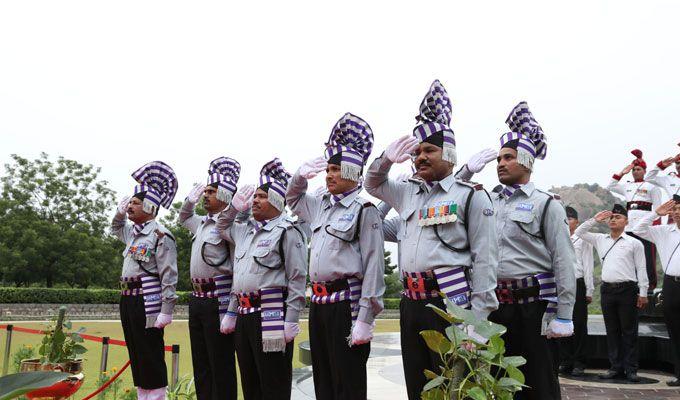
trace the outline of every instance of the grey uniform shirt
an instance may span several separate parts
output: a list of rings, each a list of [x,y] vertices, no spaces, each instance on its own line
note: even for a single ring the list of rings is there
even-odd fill
[[[383,155],[373,161],[367,172],[365,187],[370,194],[384,201],[396,210],[399,215],[400,223],[397,235],[399,268],[406,272],[421,272],[444,266],[472,266],[472,309],[481,317],[485,318],[499,306],[495,295],[497,260],[498,253],[495,226],[491,201],[484,190],[476,190],[468,184],[456,180],[452,173],[430,189],[425,182],[418,180],[397,181],[388,179],[388,173],[393,163]],[[455,252],[447,248],[436,236],[433,226],[419,226],[419,210],[426,207],[431,207],[452,202],[457,204],[458,221],[437,225],[440,236],[449,245],[460,249],[469,245],[469,251]],[[465,204],[471,190],[475,190],[471,202],[469,215],[470,221],[467,232],[463,222]]]
[[[162,295],[161,314],[172,314],[177,299],[176,286],[178,280],[177,257],[176,245],[169,231],[155,220],[149,221],[138,236],[133,234],[133,225],[126,223],[126,215],[116,214],[112,221],[112,233],[126,245],[123,255],[124,259],[121,277],[136,277],[143,274],[153,273],[158,274],[161,283]],[[129,254],[130,249],[135,246],[140,247],[146,246],[151,251],[149,261],[138,261]]]
[[[358,190],[332,205],[329,193],[319,197],[307,195],[307,180],[296,173],[289,183],[286,199],[293,212],[310,223],[310,229],[312,233],[309,274],[311,281],[330,281],[352,276],[362,280],[361,296],[359,302],[360,309],[358,319],[369,324],[384,308],[382,298],[385,290],[384,273],[384,241],[380,213],[370,202],[358,196]],[[358,230],[357,240],[353,240]]]
[[[217,228],[224,239],[235,245],[232,294],[229,310],[234,313],[239,302],[234,299],[237,293],[255,292],[264,288],[283,288],[287,290],[285,322],[298,322],[300,313],[305,305],[304,293],[305,293],[307,265],[307,248],[305,244],[306,239],[293,225],[285,213],[271,220],[259,231],[255,232],[255,221],[251,219],[244,223],[234,221],[238,213],[233,207],[219,213]],[[282,263],[279,242],[283,238],[283,255],[286,263]],[[259,263],[254,260],[256,256]]]
[[[221,237],[217,227],[217,216],[199,216],[194,213],[195,204],[189,201],[185,201],[179,213],[179,220],[182,226],[186,228],[193,234],[190,264],[190,274],[191,278],[212,278],[219,275],[232,275],[233,269],[233,263],[234,245]]]
[[[546,272],[554,272],[558,298],[557,317],[571,320],[575,296],[575,286],[576,256],[570,237],[565,210],[559,201],[551,200],[545,215],[544,227],[545,226],[544,238],[538,238],[531,235],[540,235],[542,214],[547,201],[552,195],[535,189],[534,184],[530,182],[517,189],[509,199],[501,193],[494,193],[492,197],[497,214],[496,219],[497,223],[499,256],[498,280],[520,279]]]

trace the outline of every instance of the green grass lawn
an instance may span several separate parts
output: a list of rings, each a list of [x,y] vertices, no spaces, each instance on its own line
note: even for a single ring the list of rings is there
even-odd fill
[[[185,375],[192,376],[191,353],[187,321],[175,321],[165,329],[165,345],[180,344],[180,377]],[[98,378],[101,355],[101,344],[88,341],[85,344],[89,351],[85,355],[84,373],[86,377],[85,381],[76,398],[81,398],[95,390]],[[98,336],[107,336],[113,339],[123,339],[123,332],[119,322],[85,322],[73,321],[73,329],[77,330],[82,326],[86,328],[86,334]],[[128,359],[126,348],[118,346],[110,346],[108,362],[108,369],[110,373],[122,367]],[[35,347],[40,343],[41,336],[18,332],[14,332],[12,342],[11,355],[24,345],[31,345]],[[376,320],[376,333],[383,332],[394,332],[399,331],[399,320]],[[296,341],[295,352],[293,360],[293,368],[303,367],[299,360],[297,344],[308,339],[307,321],[302,321],[301,326],[302,330]],[[121,382],[120,389],[132,388],[132,379],[128,368],[121,376]],[[45,327],[39,323],[24,323],[18,322],[13,325],[29,328],[38,329]],[[171,353],[167,352],[166,359],[169,374],[171,363]],[[5,344],[5,332],[3,329],[0,334],[0,343]],[[10,371],[14,368],[10,365]],[[110,394],[109,399],[114,398]]]

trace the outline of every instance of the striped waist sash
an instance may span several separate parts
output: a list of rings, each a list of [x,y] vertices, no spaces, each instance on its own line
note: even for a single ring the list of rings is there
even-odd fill
[[[214,289],[203,291],[205,290],[195,290],[191,292],[193,296],[201,298],[217,298],[219,303],[219,315],[221,316],[226,313],[228,308],[233,278],[231,275],[219,275],[212,278],[192,278],[191,280],[195,289],[199,289],[204,285],[214,283]]]
[[[285,305],[284,298],[285,293],[283,288],[264,288],[257,292],[241,293],[237,294],[239,301],[239,305],[237,309],[238,314],[242,315],[260,312],[263,352],[284,352],[286,346],[284,334],[284,309]]]
[[[312,303],[319,304],[331,304],[346,300],[350,300],[351,316],[353,323],[357,319],[359,311],[359,300],[361,296],[361,290],[362,280],[352,276],[346,278],[348,288],[330,293],[320,294],[313,293],[310,299]],[[315,287],[318,285],[324,285],[324,282],[314,282],[311,284]]]
[[[541,335],[546,335],[548,324],[556,317],[557,309],[557,291],[555,277],[552,272],[546,272],[537,274],[533,276],[515,280],[499,280],[496,291],[499,303],[506,304],[526,304],[537,301],[547,301],[548,303],[542,321]],[[538,286],[537,295],[518,299],[512,296],[508,296],[503,294],[516,290],[530,288]]]
[[[445,296],[459,306],[465,308],[470,308],[471,287],[466,272],[466,267],[462,266],[446,267],[439,267],[430,271],[420,272],[406,272],[402,271],[402,277],[405,284],[404,292],[401,293],[406,297],[413,300],[421,300],[439,297],[439,292],[443,292]],[[429,280],[435,280],[438,289],[428,289],[429,285],[425,282]]]

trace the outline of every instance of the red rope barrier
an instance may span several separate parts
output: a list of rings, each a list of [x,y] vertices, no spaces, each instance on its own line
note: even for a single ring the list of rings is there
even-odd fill
[[[130,364],[130,360],[128,360],[120,370],[110,379],[103,385],[95,391],[92,393],[83,398],[82,400],[88,400],[99,394],[115,381],[129,366]]]
[[[35,329],[25,328],[13,325],[13,331],[26,333],[33,334],[43,334],[47,333],[47,331]],[[104,340],[102,337],[84,334],[79,334],[83,339],[100,343]],[[126,342],[122,340],[114,339],[109,339],[109,344],[126,347]],[[172,346],[170,345],[168,346],[164,346],[164,352],[172,352]],[[0,329],[6,329],[8,325],[0,325]]]

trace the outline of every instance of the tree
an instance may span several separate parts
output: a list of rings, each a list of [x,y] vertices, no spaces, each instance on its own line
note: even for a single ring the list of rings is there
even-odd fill
[[[61,157],[52,162],[46,153],[42,153],[38,159],[30,160],[12,154],[13,163],[5,165],[6,174],[0,178],[2,192],[0,198],[0,270],[2,281],[27,286],[43,279],[46,286],[51,287],[58,283],[65,283],[71,286],[86,287],[93,284],[111,284],[120,271],[122,246],[115,243],[107,233],[109,211],[114,202],[114,192],[107,187],[107,182],[97,179],[100,169]]]

